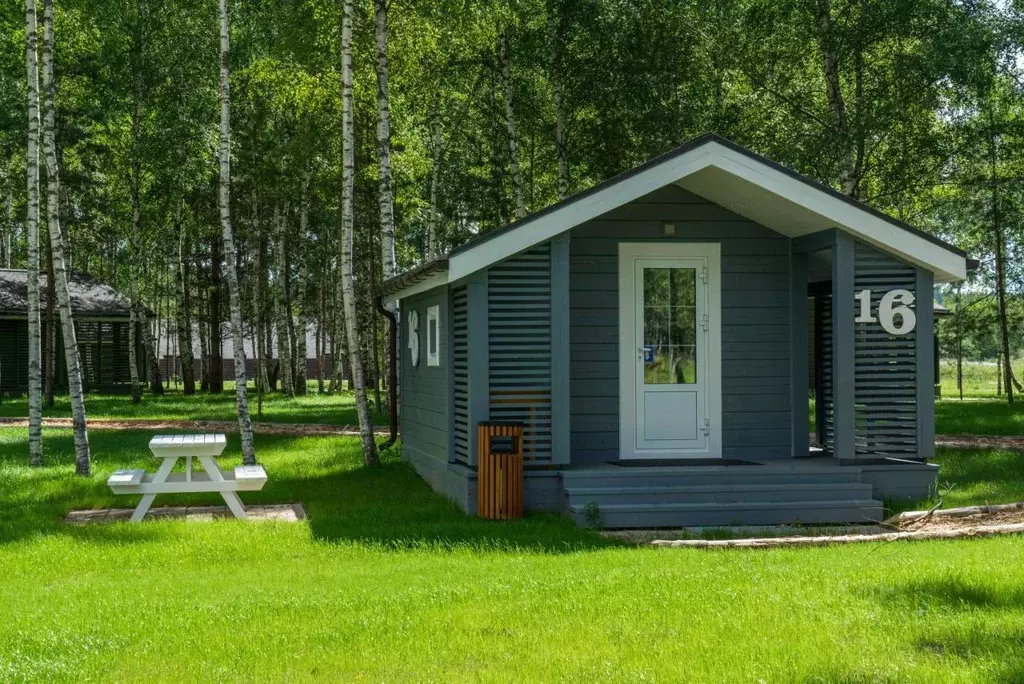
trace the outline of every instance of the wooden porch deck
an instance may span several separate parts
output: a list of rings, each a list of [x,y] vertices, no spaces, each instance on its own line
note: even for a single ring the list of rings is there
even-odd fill
[[[869,524],[884,518],[883,501],[888,498],[923,498],[935,478],[936,467],[914,462],[890,460],[843,464],[829,457],[798,459],[675,463],[605,463],[564,468],[559,472],[566,510],[578,523],[612,529],[713,526],[846,523]]]

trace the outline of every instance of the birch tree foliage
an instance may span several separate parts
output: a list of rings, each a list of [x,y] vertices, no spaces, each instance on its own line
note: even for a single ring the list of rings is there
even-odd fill
[[[1021,100],[1021,21],[1013,4],[943,0],[741,0],[737,2],[680,2],[589,0],[441,1],[387,4],[388,107],[395,270],[401,271],[514,219],[608,178],[710,129],[916,225],[990,254],[992,196],[981,167],[990,139],[980,135],[985,75],[1001,69],[1000,112],[1013,112]],[[171,388],[180,383],[186,325],[194,327],[196,372],[210,368],[212,330],[231,327],[230,305],[213,321],[214,295],[229,303],[229,280],[214,284],[214,240],[223,238],[219,199],[218,6],[202,0],[55,0],[56,157],[61,171],[60,216],[71,271],[86,271],[127,291],[137,284],[140,301],[177,329],[173,336],[152,325],[153,345],[174,359]],[[271,284],[288,285],[287,350],[298,382],[303,321],[320,332],[308,350],[337,380],[346,347],[341,259],[344,179],[339,4],[329,0],[234,4],[231,8],[231,213],[243,335],[260,354],[261,388],[282,388]],[[373,287],[389,270],[380,173],[377,5],[371,0],[351,2],[351,283],[359,347],[370,391],[383,375],[385,327],[371,306]],[[0,12],[0,164],[14,180],[28,176],[24,8],[5,5]],[[1006,217],[1006,289],[1012,301],[1024,278],[1012,263],[1019,250],[1012,180],[1019,153],[1009,128],[999,133],[999,204]],[[17,181],[11,194],[12,266],[27,265],[27,185]],[[283,215],[285,259],[275,249],[275,206]],[[984,263],[976,287],[996,287]],[[1011,338],[1019,316],[1011,301],[1007,308]],[[135,259],[127,258],[133,232],[138,240]],[[502,69],[501,37],[506,40],[507,69]]]

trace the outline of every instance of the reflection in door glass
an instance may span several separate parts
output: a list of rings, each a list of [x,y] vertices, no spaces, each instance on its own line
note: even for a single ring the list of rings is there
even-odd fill
[[[643,344],[645,349],[644,374],[645,384],[696,384],[696,270],[692,268],[643,268]]]

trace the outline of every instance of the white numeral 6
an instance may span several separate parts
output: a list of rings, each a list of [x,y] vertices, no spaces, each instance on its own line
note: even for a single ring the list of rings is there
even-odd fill
[[[887,332],[893,335],[905,335],[913,331],[916,325],[916,313],[909,307],[915,303],[915,295],[910,291],[903,289],[896,289],[888,292],[883,296],[879,304],[879,318],[882,328]],[[900,322],[898,327],[894,319],[899,316]]]

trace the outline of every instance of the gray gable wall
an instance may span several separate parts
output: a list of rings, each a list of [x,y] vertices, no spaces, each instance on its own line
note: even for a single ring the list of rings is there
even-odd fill
[[[722,364],[723,458],[787,458],[791,456],[790,307],[790,239],[673,185],[669,186],[573,229],[570,238],[570,340],[571,444],[573,465],[619,459],[618,243],[648,240],[666,241],[721,242],[722,259]],[[675,223],[675,238],[661,235],[665,222]]]
[[[443,464],[449,460],[450,357],[448,353],[450,322],[448,287],[444,286],[401,301],[399,346],[401,395],[400,404],[402,447],[407,456],[433,459]],[[427,308],[439,304],[439,366],[427,366]],[[418,366],[412,366],[408,343],[408,317],[411,310],[419,312],[419,336],[420,352]]]

